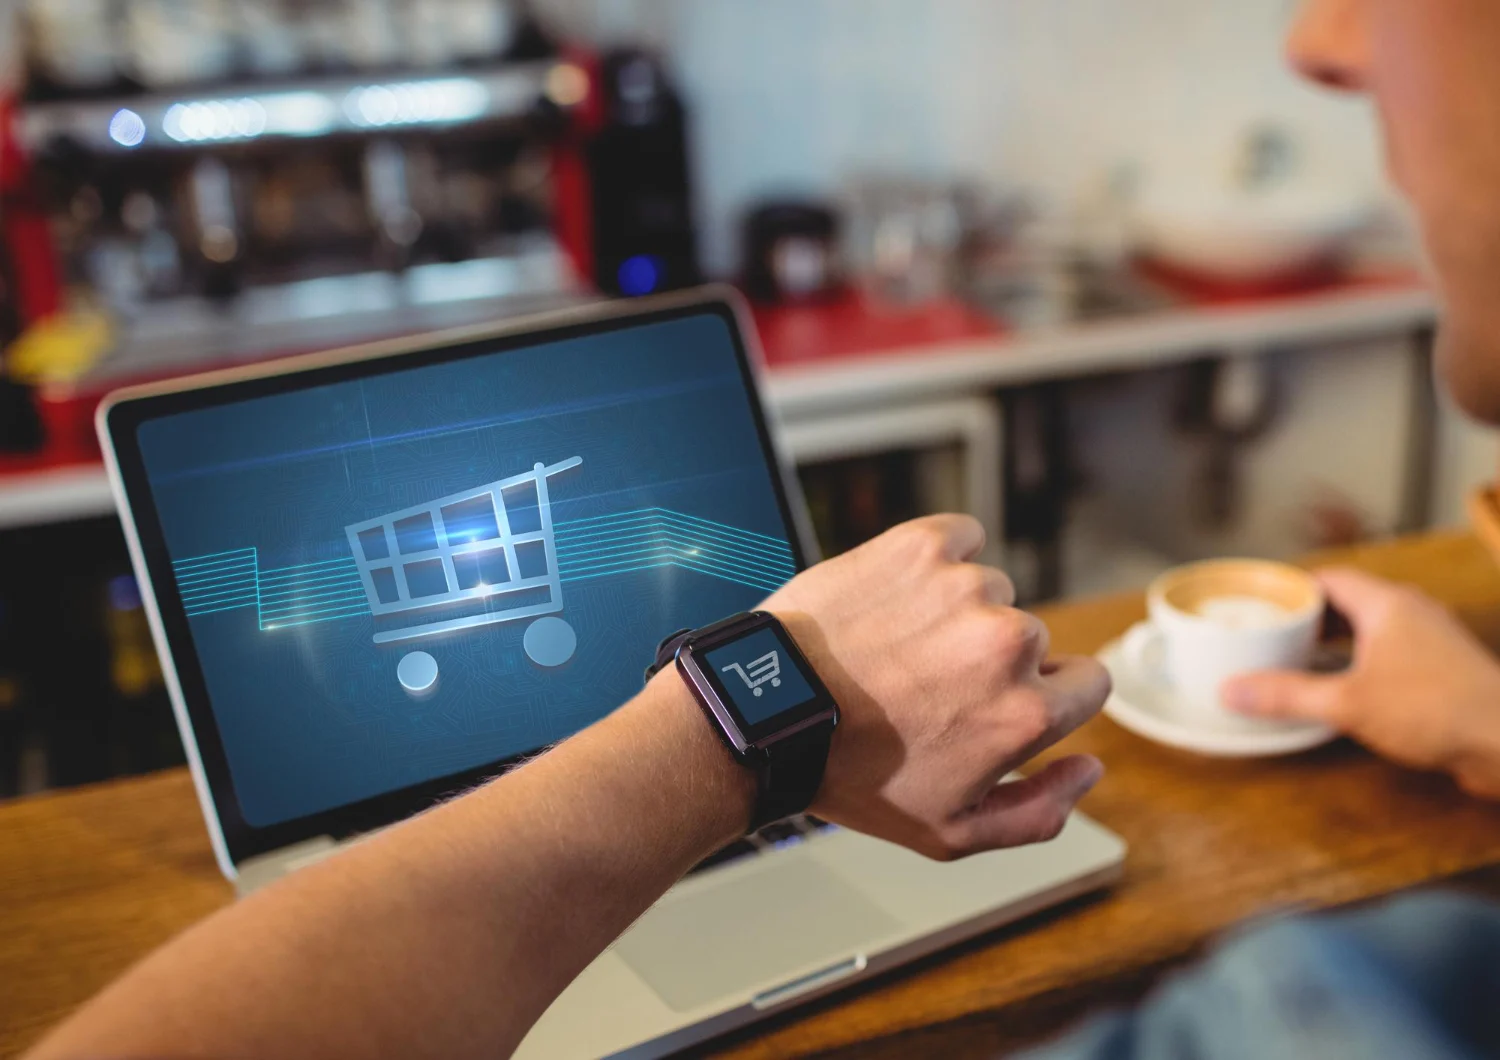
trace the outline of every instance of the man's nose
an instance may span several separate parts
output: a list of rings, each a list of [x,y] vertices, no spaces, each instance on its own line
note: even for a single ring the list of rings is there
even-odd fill
[[[1302,76],[1331,88],[1344,91],[1361,92],[1368,88],[1370,52],[1367,0],[1306,0],[1287,38],[1286,51],[1291,64]]]

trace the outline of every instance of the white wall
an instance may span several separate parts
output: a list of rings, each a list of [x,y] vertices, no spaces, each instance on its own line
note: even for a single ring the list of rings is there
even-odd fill
[[[787,190],[829,194],[853,172],[882,171],[1019,183],[1067,199],[1118,167],[1133,165],[1148,173],[1214,172],[1246,125],[1269,120],[1301,137],[1306,165],[1357,190],[1378,185],[1378,159],[1366,106],[1302,86],[1283,66],[1280,41],[1293,5],[1287,0],[549,0],[546,8],[578,33],[604,39],[642,38],[662,44],[694,108],[697,165],[706,262],[717,272],[734,266],[736,221],[748,201]]]
[[[574,31],[602,41],[645,40],[663,48],[694,110],[698,188],[706,263],[723,274],[736,266],[736,224],[747,202],[781,192],[836,193],[841,181],[858,172],[893,172],[1021,185],[1066,203],[1125,166],[1150,179],[1217,181],[1234,142],[1248,126],[1270,122],[1299,137],[1303,161],[1319,179],[1360,195],[1383,189],[1374,124],[1367,103],[1304,86],[1284,65],[1281,43],[1295,0],[548,0]],[[1075,444],[1093,489],[1079,516],[1109,524],[1104,566],[1118,568],[1125,538],[1172,557],[1233,552],[1287,555],[1306,549],[1309,506],[1337,495],[1360,512],[1373,531],[1392,530],[1400,513],[1410,380],[1406,338],[1395,337],[1324,351],[1286,351],[1273,358],[1288,401],[1274,430],[1241,454],[1242,519],[1217,532],[1196,526],[1187,495],[1202,460],[1201,445],[1173,434],[1167,424],[1173,373],[1103,381],[1078,393]],[[1435,508],[1440,523],[1462,522],[1462,494],[1494,470],[1495,436],[1466,425],[1450,411],[1443,418]]]
[[[1115,527],[1122,539],[1144,542],[1165,555],[1180,559],[1229,554],[1292,556],[1318,546],[1312,509],[1330,504],[1356,512],[1364,528],[1379,536],[1397,530],[1403,513],[1405,453],[1412,437],[1409,400],[1412,365],[1410,336],[1393,336],[1313,350],[1281,350],[1261,357],[1278,395],[1276,416],[1264,435],[1239,447],[1234,463],[1237,483],[1236,517],[1225,527],[1205,526],[1200,514],[1199,487],[1210,449],[1202,438],[1182,435],[1171,425],[1182,377],[1173,369],[1100,379],[1075,387],[1070,425],[1075,455],[1087,479],[1090,502],[1083,509]]]

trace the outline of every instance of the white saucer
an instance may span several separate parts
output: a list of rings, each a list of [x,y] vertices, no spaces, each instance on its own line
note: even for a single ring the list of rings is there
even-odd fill
[[[1317,723],[1269,721],[1228,715],[1207,719],[1185,708],[1159,676],[1140,672],[1126,660],[1122,647],[1123,638],[1107,644],[1097,655],[1113,677],[1114,689],[1105,706],[1104,713],[1127,730],[1161,744],[1207,756],[1227,758],[1271,757],[1297,753],[1325,744],[1337,736],[1336,731]]]

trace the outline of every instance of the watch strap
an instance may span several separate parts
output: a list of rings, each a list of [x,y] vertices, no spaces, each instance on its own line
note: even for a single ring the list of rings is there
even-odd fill
[[[646,682],[650,681],[660,670],[673,663],[679,650],[688,639],[707,635],[726,627],[738,624],[751,617],[753,613],[741,612],[699,629],[686,628],[678,630],[662,639],[658,645],[653,663],[646,668],[644,676]]]
[[[757,798],[748,832],[753,832],[779,820],[805,812],[811,804],[821,785],[830,748],[834,724],[831,720],[824,720],[785,736],[768,747],[766,760],[757,771]]]

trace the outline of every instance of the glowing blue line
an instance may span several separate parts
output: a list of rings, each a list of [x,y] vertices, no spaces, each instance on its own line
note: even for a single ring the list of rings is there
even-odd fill
[[[783,573],[754,569],[723,560],[683,555],[680,550],[673,548],[659,548],[640,554],[634,559],[623,558],[597,561],[572,568],[568,574],[589,573],[608,568],[628,567],[632,563],[642,559],[653,559],[666,552],[671,559],[684,563],[695,563],[708,570],[727,572],[739,576],[758,578],[769,581],[774,580]],[[794,572],[786,570],[777,585],[791,578]]]
[[[263,601],[260,608],[269,615],[286,610],[299,610],[306,606],[319,607],[334,600],[366,601],[365,592],[326,592],[326,594],[310,595],[306,597],[288,597],[273,601]]]
[[[186,586],[179,585],[179,592],[185,597],[241,588],[253,589],[253,578],[246,578],[202,583]]]
[[[629,540],[633,536],[648,535],[652,533],[670,532],[680,536],[691,536],[700,543],[706,543],[733,551],[792,561],[793,557],[789,549],[773,549],[731,538],[703,528],[679,523],[662,518],[652,523],[581,535],[561,538],[556,545],[560,550],[612,540]]]
[[[645,511],[555,524],[554,528],[558,538],[588,537],[633,524],[652,524],[662,521],[660,512]]]
[[[359,618],[369,612],[336,612],[331,615],[288,615],[283,618],[271,618],[267,619],[261,630],[287,630],[295,625],[311,625],[315,622],[336,622],[349,618]]]
[[[576,541],[557,541],[556,550],[559,556],[566,554],[578,554],[575,550],[580,546],[592,546],[595,540],[611,541],[623,544],[627,542],[662,536],[668,531],[658,526],[654,526],[650,529],[634,530],[625,533],[605,534],[588,540]],[[590,548],[584,548],[582,552],[588,552]]]
[[[351,561],[347,566],[319,565],[311,565],[267,571],[262,570],[263,575],[269,580],[277,581],[294,580],[300,577],[322,577],[332,575],[340,575],[357,576],[358,566]],[[401,563],[400,558],[375,562],[382,563]]]
[[[789,561],[778,562],[755,555],[742,553],[694,540],[685,540],[673,534],[652,535],[652,543],[637,543],[572,552],[557,551],[559,564],[578,563],[584,566],[610,558],[622,558],[636,553],[656,551],[665,548],[677,549],[690,556],[696,554],[762,571],[772,575],[789,577],[795,573],[795,565]]]
[[[263,580],[267,589],[278,591],[289,586],[304,584],[322,584],[340,581],[344,581],[354,584],[363,584],[360,571],[351,570],[335,570],[313,571],[297,576],[285,576]]]
[[[189,601],[184,599],[184,609],[190,613],[208,607],[226,606],[232,604],[236,606],[249,606],[255,603],[254,597],[248,594],[237,594],[211,598],[202,598]]]
[[[253,592],[253,582],[247,580],[243,582],[232,582],[214,583],[180,589],[180,595],[186,600],[237,592]]]
[[[247,571],[241,574],[188,581],[178,579],[177,583],[181,591],[187,593],[220,586],[253,582],[253,572]]]
[[[173,575],[179,584],[192,584],[204,581],[210,581],[252,576],[255,568],[253,562],[231,567],[205,568],[200,570],[185,572],[174,570]]]
[[[263,587],[260,598],[269,605],[300,597],[314,597],[335,593],[356,593],[364,594],[365,590],[362,583],[331,583],[329,584],[315,584],[296,586],[285,589],[268,590]]]
[[[263,579],[263,588],[268,595],[293,591],[300,586],[313,586],[343,583],[362,586],[363,582],[355,572],[340,572],[307,578],[278,578],[274,584]]]
[[[758,578],[770,581],[776,581],[779,572],[763,570],[730,561],[699,555],[695,556],[683,554],[680,549],[677,558],[679,562],[686,564],[697,564],[703,567],[728,571],[749,578]],[[778,585],[793,576],[788,572],[785,577],[781,578]]]
[[[254,560],[186,571],[174,570],[174,576],[181,582],[190,582],[223,577],[248,576],[254,569]]]
[[[254,593],[251,586],[245,585],[243,586],[210,586],[184,591],[180,594],[184,601],[199,601],[220,596]]]
[[[281,621],[276,621],[269,625],[261,627],[263,631],[291,628],[298,626],[355,617],[366,612],[346,612],[348,613],[333,614],[315,618],[296,619]]]
[[[362,589],[356,592],[339,590],[316,594],[301,595],[280,599],[272,603],[260,602],[263,610],[269,611],[295,609],[304,604],[320,604],[335,600],[364,600],[366,595]]]
[[[701,526],[726,535],[741,538],[746,538],[756,542],[764,542],[777,548],[785,549],[789,547],[785,539],[748,530],[717,521],[707,519],[672,509],[658,509],[664,518]]]
[[[264,571],[265,575],[280,574],[288,572],[332,566],[338,564],[345,564],[357,567],[357,561],[348,556],[322,561],[317,561],[280,568],[269,568]]]
[[[593,545],[601,541],[622,542],[669,534],[681,538],[693,535],[691,539],[696,546],[718,548],[739,553],[792,563],[794,558],[788,549],[771,550],[720,536],[696,527],[685,527],[662,519],[652,524],[650,529],[630,527],[622,531],[609,531],[558,540],[556,548],[560,554],[568,553],[580,546]]]
[[[674,560],[641,564],[579,574],[569,574],[565,580],[574,582],[648,570],[666,568],[682,569],[768,592],[774,591],[780,586],[729,576],[719,572],[697,570]]]
[[[212,594],[233,589],[253,589],[253,579],[247,577],[243,579],[228,580],[205,583],[185,587],[179,586],[181,595],[185,597],[207,594]]]
[[[617,570],[610,570],[580,574],[578,575],[570,574],[566,576],[568,581],[580,581],[624,573],[668,567],[673,567],[677,565],[671,561],[657,562],[638,566],[627,567]]]
[[[207,592],[211,593],[229,588],[246,587],[253,588],[253,577],[246,576],[242,578],[228,579],[185,585],[179,584],[179,590],[183,596],[188,596]]]
[[[662,521],[716,537],[735,541],[742,547],[763,551],[770,551],[791,554],[790,545],[784,540],[766,538],[762,535],[748,535],[738,532],[719,524],[684,516],[679,513],[666,512],[661,517]]]
[[[286,597],[281,600],[263,600],[260,604],[261,611],[267,615],[288,610],[299,610],[305,607],[320,607],[324,604],[345,601],[353,603],[366,601],[365,592],[325,592],[307,597]]]
[[[639,551],[612,557],[604,557],[584,563],[568,564],[560,564],[560,571],[566,576],[580,572],[622,566],[675,554],[670,548]]]
[[[256,547],[249,547],[190,557],[174,562],[174,566],[193,564],[198,564],[221,557],[256,552]]]
[[[249,592],[241,591],[234,592],[212,592],[201,597],[183,598],[183,609],[185,610],[191,607],[213,606],[213,604],[221,604],[229,600],[239,600],[243,597],[247,600],[256,600]]]
[[[689,520],[724,529],[738,535],[761,539],[786,548],[785,540],[777,537],[694,516],[672,509],[655,506],[602,516],[586,517],[556,524],[559,529],[566,527],[579,527],[594,523],[615,521],[657,513]]]
[[[634,570],[639,565],[655,557],[644,555],[638,555],[630,558],[567,569],[562,572],[563,579],[572,579],[585,574],[594,574],[602,572]]]
[[[243,558],[238,558],[214,560],[210,563],[196,564],[173,564],[174,573],[191,577],[221,571],[251,567],[258,561],[253,551]]]
[[[237,556],[226,558],[221,558],[206,562],[197,562],[181,561],[173,564],[174,572],[189,575],[195,575],[214,570],[235,568],[253,565],[257,562],[257,555],[252,551]]]
[[[260,613],[263,619],[268,622],[277,616],[302,613],[318,613],[335,608],[352,608],[367,609],[367,603],[362,599],[346,597],[321,600],[312,600],[263,608]]]
[[[583,519],[557,525],[556,530],[560,537],[577,538],[596,536],[612,527],[645,522],[677,522],[720,536],[732,539],[742,539],[747,547],[765,548],[767,544],[779,551],[790,551],[790,547],[785,540],[737,528],[662,508],[655,508],[613,516],[595,517],[591,519]]]
[[[225,605],[203,610],[186,610],[186,614],[190,617],[198,617],[204,615],[239,609],[254,606],[251,602]]]
[[[262,616],[263,622],[270,621],[276,621],[276,616],[287,615],[311,615],[322,614],[332,611],[349,611],[353,614],[368,613],[368,608],[363,605],[351,610],[352,605],[346,603],[325,607],[307,609],[296,607],[285,607],[268,611]]]
[[[562,533],[557,534],[557,544],[561,547],[600,540],[607,540],[633,533],[652,532],[670,524],[660,516],[652,516],[623,521],[621,523],[594,527],[585,531]]]
[[[669,547],[680,550],[687,554],[697,554],[730,563],[737,563],[747,568],[758,569],[772,575],[789,577],[795,573],[795,565],[789,561],[776,562],[756,555],[742,553],[692,540],[685,540],[674,534],[653,535],[655,544],[631,544],[566,553],[558,550],[559,563],[579,563],[584,566],[610,558],[622,558],[634,553],[654,551]]]

